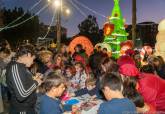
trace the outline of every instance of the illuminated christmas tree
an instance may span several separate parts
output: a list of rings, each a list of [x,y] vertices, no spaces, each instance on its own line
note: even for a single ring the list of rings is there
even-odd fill
[[[112,50],[112,56],[116,58],[118,58],[120,54],[120,43],[127,40],[128,33],[125,30],[125,24],[124,26],[125,21],[122,16],[120,8],[119,3],[120,0],[114,0],[114,6],[111,17],[110,16],[108,21],[104,26],[104,36],[105,34],[104,42],[109,44],[111,46]]]

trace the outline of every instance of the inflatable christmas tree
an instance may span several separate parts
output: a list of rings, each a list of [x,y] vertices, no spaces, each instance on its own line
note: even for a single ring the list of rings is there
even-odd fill
[[[128,34],[125,30],[124,20],[122,16],[120,8],[119,3],[120,0],[114,0],[114,6],[111,17],[110,16],[108,21],[104,26],[104,36],[105,34],[104,42],[109,44],[111,46],[112,50],[112,56],[116,58],[118,58],[120,54],[120,46],[121,42],[126,41],[127,39]]]

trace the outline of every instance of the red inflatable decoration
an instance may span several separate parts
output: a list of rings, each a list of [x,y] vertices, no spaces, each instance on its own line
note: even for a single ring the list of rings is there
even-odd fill
[[[120,53],[121,55],[125,55],[126,53],[125,52],[129,49],[133,48],[133,42],[130,40],[129,40],[122,42],[120,45],[121,48]]]
[[[73,54],[75,50],[74,49],[77,44],[81,44],[83,47],[83,49],[85,49],[88,56],[90,56],[92,54],[94,46],[93,48],[93,46],[91,42],[87,37],[83,36],[77,36],[79,37],[75,37],[71,42],[69,45],[69,51]]]

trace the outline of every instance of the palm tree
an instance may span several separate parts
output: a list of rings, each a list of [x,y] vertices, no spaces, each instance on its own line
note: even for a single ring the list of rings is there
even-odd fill
[[[132,0],[132,39],[135,46],[136,36],[136,0]]]

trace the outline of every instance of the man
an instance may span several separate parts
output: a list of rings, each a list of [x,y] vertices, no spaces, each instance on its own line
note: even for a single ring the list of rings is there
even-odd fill
[[[20,46],[16,53],[16,60],[11,62],[7,67],[6,74],[6,79],[9,90],[11,94],[10,109],[10,110],[9,114],[35,114],[34,107],[35,107],[36,99],[36,90],[37,86],[41,84],[41,78],[38,76],[40,75],[34,76],[33,75],[28,69],[33,63],[34,58],[35,59],[33,47],[30,45],[22,45],[24,46]]]

